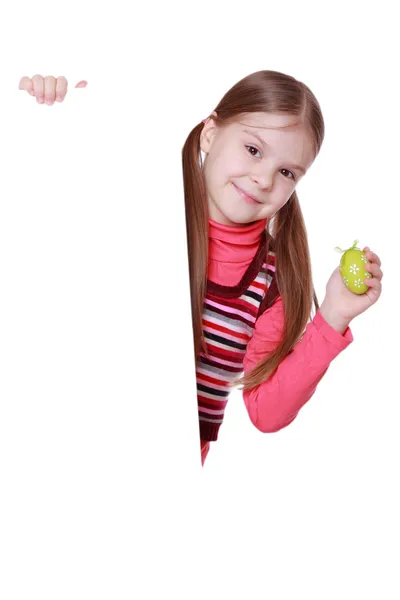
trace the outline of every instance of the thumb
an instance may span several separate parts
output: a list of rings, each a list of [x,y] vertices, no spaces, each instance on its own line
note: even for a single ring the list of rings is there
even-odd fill
[[[79,82],[75,85],[75,88],[85,88],[87,85],[87,81],[83,80]]]
[[[27,76],[23,76],[20,80],[19,85],[19,89],[27,91],[30,95],[34,95],[34,92],[32,80]]]

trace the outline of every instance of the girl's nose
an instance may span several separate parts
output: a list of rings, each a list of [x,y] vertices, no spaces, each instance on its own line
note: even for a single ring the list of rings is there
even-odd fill
[[[267,190],[271,189],[273,185],[273,174],[271,171],[267,171],[265,168],[262,170],[254,171],[251,176],[253,181],[260,189]]]

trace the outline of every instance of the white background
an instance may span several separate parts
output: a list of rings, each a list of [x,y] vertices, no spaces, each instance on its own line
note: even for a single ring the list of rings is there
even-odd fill
[[[33,598],[231,598],[400,598],[396,569],[399,563],[398,420],[397,352],[398,318],[397,226],[399,137],[396,28],[389,1],[369,8],[348,2],[329,8],[316,3],[229,3],[147,4],[134,12],[131,4],[9,3],[0,13],[1,84],[0,183],[0,597],[5,600]],[[286,430],[266,436],[251,427],[239,393],[232,395],[219,442],[212,449],[203,472],[199,465],[180,151],[189,130],[212,111],[225,91],[243,76],[263,68],[284,71],[307,83],[320,101],[326,122],[326,138],[319,157],[298,189],[308,228],[317,295],[322,302],[326,281],[340,258],[332,248],[350,246],[356,238],[379,254],[385,274],[384,291],[378,304],[351,324],[355,342],[334,361],[312,400]],[[71,88],[63,104],[45,107],[17,88],[21,75],[66,75]],[[87,89],[73,89],[81,78],[89,82]]]

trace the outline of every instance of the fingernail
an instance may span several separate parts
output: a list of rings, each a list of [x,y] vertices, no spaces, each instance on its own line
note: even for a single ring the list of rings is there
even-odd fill
[[[37,99],[38,103],[42,103],[40,104],[44,103],[44,98],[41,96],[40,95]]]
[[[51,105],[52,103],[53,102],[49,99],[47,99],[46,102],[47,105]]]
[[[56,98],[57,101],[61,101],[62,100],[62,96],[61,95],[57,95]]]

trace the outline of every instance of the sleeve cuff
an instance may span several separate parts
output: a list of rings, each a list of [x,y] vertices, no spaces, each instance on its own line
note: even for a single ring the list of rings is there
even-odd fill
[[[354,340],[350,327],[347,327],[343,334],[341,334],[328,324],[318,310],[312,322],[321,335],[330,343],[335,346],[338,350],[342,350],[348,347],[348,345]]]

